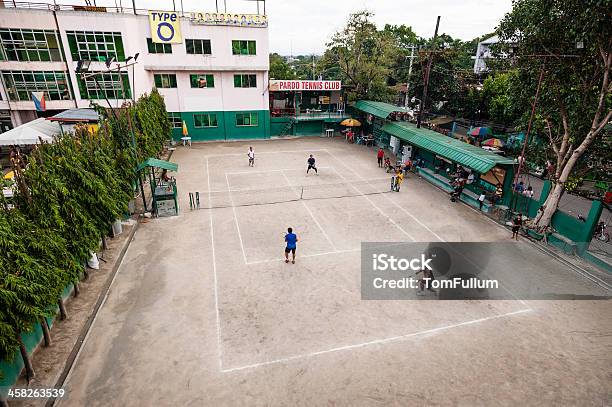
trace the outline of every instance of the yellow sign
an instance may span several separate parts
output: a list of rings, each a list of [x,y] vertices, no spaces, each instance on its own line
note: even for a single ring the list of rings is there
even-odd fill
[[[155,43],[182,43],[179,14],[177,12],[161,11],[149,11],[149,19],[152,41]]]
[[[267,16],[255,14],[242,14],[220,13],[211,13],[193,12],[191,15],[191,20],[192,24],[213,25],[223,25],[260,28],[265,28],[268,24]]]

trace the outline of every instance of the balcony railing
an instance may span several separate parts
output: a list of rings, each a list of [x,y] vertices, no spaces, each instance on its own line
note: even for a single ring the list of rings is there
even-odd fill
[[[343,110],[328,111],[324,111],[317,109],[307,109],[296,112],[295,109],[287,108],[289,109],[271,109],[270,113],[272,117],[289,117],[294,118],[298,120],[307,120],[330,119],[340,119],[348,116],[346,114]]]

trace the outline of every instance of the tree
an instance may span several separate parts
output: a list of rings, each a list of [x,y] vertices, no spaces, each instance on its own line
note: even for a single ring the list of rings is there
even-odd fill
[[[286,62],[285,58],[280,55],[276,53],[271,53],[269,57],[270,62],[269,79],[276,79],[289,80],[297,78],[296,77],[295,73],[292,69],[290,65]]]
[[[538,226],[547,227],[550,223],[553,215],[558,207],[559,201],[578,161],[603,134],[604,128],[612,116],[611,84],[610,79],[612,64],[612,26],[609,15],[612,4],[609,0],[515,0],[512,11],[503,18],[498,31],[502,42],[513,44],[512,61],[519,72],[517,79],[523,92],[523,98],[532,99],[538,82],[541,77],[540,94],[537,104],[537,115],[546,134],[556,163],[553,178],[553,188],[544,205],[545,209],[536,219]]]
[[[334,34],[327,45],[327,49],[323,57],[324,61],[322,66],[325,68],[337,66],[341,74],[341,78],[347,87],[349,100],[368,99],[385,101],[390,100],[392,93],[386,84],[389,72],[388,68],[393,49],[390,37],[377,29],[375,24],[371,21],[372,13],[368,11],[362,11],[351,14],[345,27]]]

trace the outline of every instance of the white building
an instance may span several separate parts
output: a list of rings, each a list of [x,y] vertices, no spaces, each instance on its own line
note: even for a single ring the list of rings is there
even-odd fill
[[[4,131],[9,117],[13,126],[69,108],[88,107],[92,101],[108,108],[104,95],[113,107],[120,106],[123,101],[150,91],[155,85],[164,97],[174,127],[174,136],[180,136],[183,120],[187,124],[190,136],[195,140],[269,137],[269,114],[268,79],[269,59],[267,17],[255,14],[184,13],[173,26],[182,35],[173,37],[174,43],[157,43],[152,40],[158,27],[151,23],[148,10],[137,10],[137,15],[130,9],[118,10],[100,7],[47,6],[32,2],[34,8],[22,8],[27,3],[19,2],[17,8],[0,8],[0,131]],[[113,56],[124,66],[126,59],[139,53],[137,64],[109,74],[104,61]],[[100,72],[95,78],[83,79],[76,69],[78,60],[91,60],[89,71]],[[37,111],[31,95],[37,92],[44,92],[47,111]]]
[[[487,59],[492,58],[491,46],[498,43],[499,39],[497,35],[495,35],[484,40],[478,43],[476,54],[474,58],[475,59],[474,66],[474,73],[479,74],[487,71],[486,62]]]

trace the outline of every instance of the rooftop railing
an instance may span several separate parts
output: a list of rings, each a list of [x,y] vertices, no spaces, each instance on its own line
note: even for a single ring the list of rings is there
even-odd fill
[[[179,10],[165,9],[163,7],[152,9],[138,8],[136,0],[131,1],[131,6],[101,6],[82,4],[59,4],[44,2],[30,2],[7,0],[0,0],[0,8],[15,9],[26,9],[50,11],[80,11],[110,13],[117,13],[141,15],[148,15],[150,10],[163,11],[173,11],[184,17],[189,17],[193,14],[203,10]],[[255,3],[257,8],[250,13],[252,14],[266,14],[266,0],[234,0],[232,1]],[[208,9],[203,11],[235,14],[227,9],[227,1],[224,1],[224,8],[220,9],[218,1],[215,1],[215,11]]]

